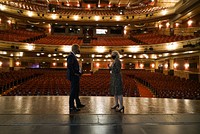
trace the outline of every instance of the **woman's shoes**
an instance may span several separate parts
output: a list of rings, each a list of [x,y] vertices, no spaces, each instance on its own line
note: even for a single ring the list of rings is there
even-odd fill
[[[122,108],[116,109],[116,112],[123,112],[124,114],[124,105]]]
[[[118,103],[116,106],[115,104],[112,108],[111,106],[111,109],[115,109],[120,106],[119,105]]]

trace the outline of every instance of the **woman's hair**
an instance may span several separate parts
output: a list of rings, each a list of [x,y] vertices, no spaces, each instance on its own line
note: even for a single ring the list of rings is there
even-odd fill
[[[112,51],[112,54],[110,54],[116,56],[117,59],[121,58],[120,57],[120,55],[118,51]]]

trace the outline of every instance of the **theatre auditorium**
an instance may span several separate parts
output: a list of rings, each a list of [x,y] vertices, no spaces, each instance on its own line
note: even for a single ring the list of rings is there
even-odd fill
[[[200,134],[200,0],[0,0],[0,134]],[[68,64],[67,59],[72,50],[72,44],[79,44],[81,53],[76,55],[82,74],[80,78],[80,97],[81,103],[85,105],[80,111],[71,112],[69,108],[70,82],[67,78],[67,71]],[[108,65],[113,64],[112,51],[118,51],[121,64],[121,73],[123,84],[123,102],[124,108],[122,112],[110,108],[115,104],[115,97],[110,93],[111,77],[111,73]]]

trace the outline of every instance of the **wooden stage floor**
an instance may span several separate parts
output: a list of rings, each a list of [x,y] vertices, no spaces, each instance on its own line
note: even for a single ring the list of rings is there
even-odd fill
[[[124,97],[124,102],[125,110],[123,114],[110,109],[114,102],[113,97],[97,96],[82,96],[80,97],[83,104],[86,104],[86,107],[82,108],[81,111],[74,113],[69,113],[69,96],[0,96],[0,134],[199,134],[200,128],[200,100],[176,99],[148,98]]]

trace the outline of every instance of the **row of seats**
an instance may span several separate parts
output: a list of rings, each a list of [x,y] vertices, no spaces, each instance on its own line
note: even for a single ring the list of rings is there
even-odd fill
[[[119,11],[117,9],[113,10],[84,10],[80,8],[78,9],[80,10],[75,9],[77,10],[72,9],[69,7],[59,5],[57,8],[56,13],[60,14],[69,15],[89,15],[87,16],[94,15],[101,15],[106,16],[119,15]],[[24,9],[27,10],[35,11],[40,12],[47,12],[48,10],[48,5],[46,4],[37,4],[33,2],[32,3],[28,2],[21,2],[3,1],[2,4],[4,4],[18,8]],[[152,13],[166,9],[165,7],[161,7],[147,6],[149,7],[144,6],[142,7],[131,9],[125,9],[125,10],[124,14],[126,15],[143,14]]]
[[[153,13],[166,9],[165,7],[157,7],[153,6],[149,6],[147,7],[140,8],[134,9],[129,9],[125,10],[125,14],[127,15],[134,14],[146,14],[153,15]]]
[[[131,45],[135,45],[137,44],[133,41],[127,38],[123,37],[97,37],[97,40],[92,40],[91,45],[104,46],[124,46]]]
[[[14,71],[6,72],[1,72],[0,75],[0,93],[1,93],[11,88],[12,88],[17,85],[27,80],[37,76],[41,74],[39,73],[38,73],[33,70],[22,70],[18,71]]]
[[[27,10],[41,12],[47,11],[47,6],[39,5],[34,4],[25,2],[18,1],[12,2],[14,1],[1,1],[0,3],[8,5],[13,7],[22,9]]]
[[[66,45],[66,44],[70,45],[74,43],[83,44],[83,39],[79,39],[78,36],[74,36],[58,35],[49,35],[44,38],[40,38],[39,40],[34,41],[34,43],[39,44],[47,44],[62,45]],[[96,38],[91,40],[91,42],[87,45],[98,46],[115,46],[134,45],[137,44],[133,41],[127,38],[119,36],[115,37],[104,37],[100,36],[98,37],[99,36],[95,37]]]
[[[200,99],[200,84],[198,81],[194,81],[190,80],[182,79],[176,76],[173,76],[165,75],[161,73],[156,73],[143,70],[139,71],[137,70],[133,70],[131,71],[126,71],[127,74],[133,78],[135,78],[139,81],[145,85],[149,87],[156,96],[156,97],[167,98],[175,98],[194,99]]]
[[[12,90],[6,94],[4,94],[8,96],[19,95],[69,95],[70,91],[70,84],[68,80],[66,78],[66,72],[65,70],[61,71],[53,70],[39,70],[39,72],[43,74],[37,77],[35,77],[17,86]],[[80,86],[81,92],[80,90],[80,95],[87,96],[110,96],[109,88],[110,76],[108,69],[105,73],[100,73],[102,72],[91,74],[93,75],[84,75],[81,77]],[[123,93],[124,96],[139,96],[139,92],[138,91],[134,80],[125,75],[123,78],[124,85],[123,88],[124,88]]]
[[[132,37],[137,39],[141,41],[146,43],[147,44],[156,44],[163,43],[172,42],[184,40],[188,40],[196,37],[192,36],[186,36],[176,35],[172,36],[162,35],[155,33],[145,33],[147,34],[132,35]]]
[[[32,38],[36,38],[41,36],[41,38],[43,34],[44,35],[43,33],[30,31],[25,30],[21,30],[22,29],[18,30],[0,30],[0,40],[8,41],[17,42],[23,42]]]
[[[60,8],[57,10],[56,9],[56,13],[60,14],[69,15],[77,15],[88,16],[99,15],[106,16],[119,15],[119,12],[116,10],[79,10],[69,9],[71,10],[67,9],[68,10]]]
[[[84,44],[84,43],[83,39],[80,39],[79,36],[73,35],[74,36],[64,35],[47,35],[41,32],[36,32],[24,30],[1,30],[0,33],[0,40],[18,42],[26,42],[39,44],[58,45],[70,45],[75,43],[80,44]],[[171,42],[179,41],[184,40],[188,40],[196,37],[192,36],[185,36],[175,35],[173,36],[161,35],[154,33],[146,33],[148,34],[131,35],[131,39],[125,37],[117,36],[95,36],[97,37],[91,39],[90,43],[87,43],[87,45],[96,46],[124,46],[135,45],[139,44],[135,42],[142,42],[142,44],[155,44]]]
[[[141,70],[122,70],[123,82],[123,96],[134,96],[138,97],[140,96],[135,79],[144,85],[150,88],[155,97],[167,98],[192,99],[200,99],[200,83],[196,81],[188,80],[173,76],[166,75],[159,73],[154,73],[149,71]],[[15,88],[14,88],[9,92],[4,95],[65,95],[69,95],[70,89],[70,84],[68,80],[66,80],[66,70],[46,70],[42,69],[42,70],[31,71],[38,74],[41,74],[36,77],[33,77],[30,79],[21,83],[15,84]],[[109,87],[110,75],[108,70],[100,70],[94,74],[88,75],[84,75],[81,77],[80,86],[81,90],[79,95],[90,96],[110,96],[109,91]],[[10,75],[7,73],[0,75],[4,82],[6,77],[9,81],[8,83],[15,80],[19,80],[19,75]],[[17,78],[13,79],[14,76],[18,76]]]
[[[74,36],[58,35],[50,35],[43,38],[38,39],[40,40],[35,40],[34,43],[38,44],[42,44],[57,45],[70,45],[75,43],[79,44],[83,44],[83,40],[78,39],[78,36]]]

